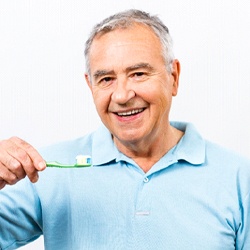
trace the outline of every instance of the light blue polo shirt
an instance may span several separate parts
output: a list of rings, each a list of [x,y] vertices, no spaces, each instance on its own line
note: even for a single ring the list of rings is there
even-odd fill
[[[145,174],[132,160],[117,150],[107,129],[102,127],[95,132],[77,140],[61,143],[42,150],[42,154],[47,161],[58,161],[64,163],[75,163],[75,157],[80,154],[91,155],[93,166],[88,168],[68,169],[48,168],[40,174],[40,179],[36,184],[32,184],[26,179],[13,186],[8,186],[0,191],[0,249],[14,249],[31,241],[43,234],[45,242],[45,250],[72,250],[146,250],[231,250],[235,249],[250,250],[250,161],[203,139],[196,130],[192,124],[178,123],[171,123],[177,128],[186,132],[180,142],[165,155]]]

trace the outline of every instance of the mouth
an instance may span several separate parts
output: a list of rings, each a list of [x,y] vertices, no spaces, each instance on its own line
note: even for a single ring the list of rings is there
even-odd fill
[[[144,111],[144,108],[139,108],[141,109],[136,109],[124,112],[117,112],[116,114],[121,117],[126,117],[138,114]]]

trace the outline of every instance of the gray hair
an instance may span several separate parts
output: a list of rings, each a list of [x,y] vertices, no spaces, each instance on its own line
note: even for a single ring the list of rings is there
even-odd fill
[[[88,39],[85,44],[85,60],[86,72],[90,75],[90,70],[89,53],[91,45],[94,39],[97,34],[104,34],[118,28],[127,28],[135,23],[143,24],[149,26],[154,32],[160,40],[162,46],[163,52],[162,50],[163,57],[165,61],[168,72],[172,72],[172,64],[174,57],[172,39],[169,33],[169,30],[157,16],[152,16],[148,13],[134,9],[124,11],[111,16],[105,19],[94,27]]]

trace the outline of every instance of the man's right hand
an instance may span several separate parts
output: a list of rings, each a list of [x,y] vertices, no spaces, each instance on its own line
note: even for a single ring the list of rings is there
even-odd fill
[[[31,182],[35,183],[38,179],[38,171],[43,171],[46,167],[46,163],[36,149],[29,144],[23,140],[17,137],[13,137],[7,140],[0,141],[0,190],[7,184],[12,185],[16,183],[20,180],[26,177],[27,175]]]

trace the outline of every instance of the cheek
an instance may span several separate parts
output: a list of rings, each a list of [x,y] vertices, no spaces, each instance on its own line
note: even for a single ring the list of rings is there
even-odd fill
[[[170,109],[172,98],[172,90],[169,85],[169,84],[165,82],[166,83],[152,84],[153,85],[149,88],[145,88],[145,95],[147,99],[147,101],[151,104],[153,109],[152,110],[155,116],[162,115],[165,117],[165,114],[168,114]]]
[[[146,101],[152,104],[155,104],[160,105],[158,104],[165,102],[165,104],[170,95],[171,97],[171,90],[169,90],[166,83],[164,84],[162,83],[152,82],[144,86],[138,90],[137,94],[141,96]]]
[[[93,94],[93,99],[97,110],[99,114],[104,113],[102,112],[107,112],[110,100],[110,95],[106,91],[102,91],[97,89],[93,89],[92,96]]]

